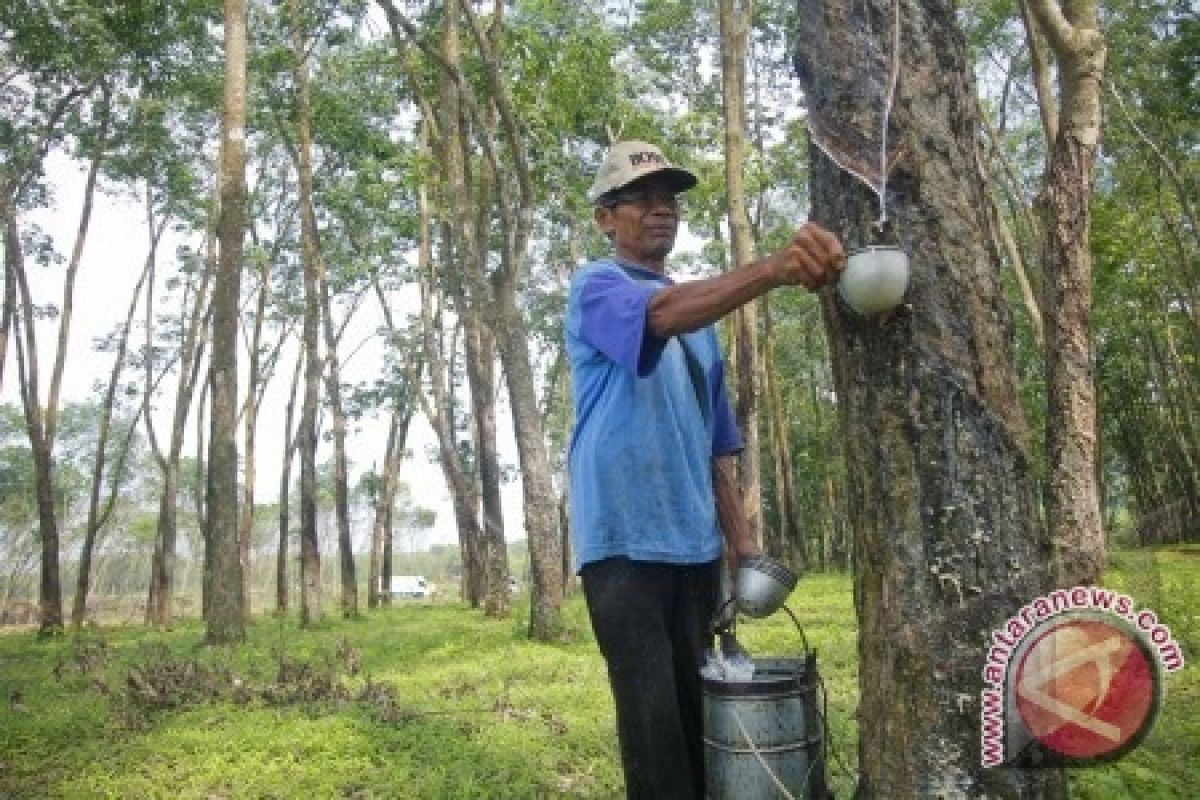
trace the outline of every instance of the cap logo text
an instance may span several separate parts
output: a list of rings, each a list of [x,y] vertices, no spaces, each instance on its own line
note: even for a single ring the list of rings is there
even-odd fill
[[[647,163],[656,164],[667,164],[665,157],[658,153],[650,151],[629,154],[631,167],[637,167]]]

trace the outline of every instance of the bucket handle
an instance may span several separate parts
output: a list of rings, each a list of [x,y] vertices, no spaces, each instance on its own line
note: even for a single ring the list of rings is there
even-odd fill
[[[711,635],[736,634],[736,622],[737,616],[735,607],[734,613],[729,615],[726,621],[726,615],[730,605],[736,601],[735,596],[730,596],[718,607],[711,624]],[[802,646],[801,652],[807,655],[810,651],[806,635],[798,619],[790,608],[785,603],[782,607],[788,614],[796,628],[801,640]]]
[[[793,611],[784,603],[783,608],[787,613],[793,622],[800,636],[802,644],[802,652],[807,655],[810,652],[806,636],[804,630]]]

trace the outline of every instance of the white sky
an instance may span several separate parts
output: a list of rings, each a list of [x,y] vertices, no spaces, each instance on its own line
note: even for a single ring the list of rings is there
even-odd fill
[[[95,352],[92,340],[108,334],[123,320],[148,248],[143,210],[128,202],[98,193],[78,274],[61,403],[96,398],[95,382],[107,383],[112,366],[112,354]],[[449,495],[439,466],[426,455],[437,442],[423,414],[414,415],[407,443],[412,456],[403,463],[400,478],[410,485],[414,503],[437,511],[435,527],[423,537],[423,544],[457,542]],[[256,499],[266,503],[278,497],[288,385],[295,357],[294,350],[284,356],[268,388],[259,419],[256,446]],[[85,176],[80,168],[60,157],[51,160],[49,171],[56,193],[56,208],[23,216],[23,223],[35,222],[50,235],[65,258],[73,247]],[[374,297],[364,302],[343,339],[348,352],[343,354],[343,382],[369,381],[378,376],[382,360],[380,348],[371,341],[351,354],[382,322]],[[353,482],[362,471],[383,462],[388,419],[385,413],[362,419],[347,441]],[[62,306],[63,266],[44,271],[30,263],[30,282],[35,304]],[[38,326],[39,364],[43,403],[46,397],[58,332],[57,321]],[[508,540],[525,538],[519,480],[503,486]],[[505,399],[497,418],[503,462],[516,464],[515,442]],[[156,429],[162,442],[168,434],[175,382],[170,380],[156,416]],[[10,352],[7,373],[0,391],[0,402],[19,404],[15,356]],[[170,266],[180,240],[168,233],[159,247],[160,271]],[[195,416],[190,417],[184,454],[194,454]],[[332,446],[322,442],[319,460],[332,458]],[[244,349],[238,354],[243,369],[247,360]],[[298,461],[293,463],[293,477],[298,475]],[[137,319],[144,319],[144,307],[139,309]]]

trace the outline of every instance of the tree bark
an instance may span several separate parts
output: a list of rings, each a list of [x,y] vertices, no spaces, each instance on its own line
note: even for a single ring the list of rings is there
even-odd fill
[[[1045,360],[1047,388],[1046,445],[1048,468],[1045,505],[1047,525],[1055,546],[1059,583],[1065,586],[1097,583],[1103,568],[1106,550],[1100,510],[1097,462],[1096,402],[1091,349],[1092,262],[1090,244],[1090,201],[1094,164],[1101,133],[1101,86],[1106,50],[1098,25],[1096,0],[1060,4],[1054,0],[1029,0],[1032,15],[1057,57],[1060,103],[1057,132],[1050,144],[1046,182],[1039,202],[1044,218],[1043,260],[1045,273]]]
[[[373,498],[373,516],[368,582],[368,608],[379,608],[381,595],[391,590],[383,584],[382,565],[385,535],[391,533],[385,529],[388,507],[393,498],[388,491],[395,478],[399,465],[399,456],[397,450],[397,438],[400,409],[396,408],[391,412],[386,443],[382,474],[376,477]]]
[[[246,219],[246,92],[247,18],[245,0],[224,0],[225,69],[221,151],[221,198],[218,231],[220,255],[213,293],[210,428],[206,500],[211,558],[211,594],[206,622],[206,642],[210,644],[238,644],[245,639],[245,613],[238,531],[237,374],[237,345],[239,298]]]
[[[301,472],[300,485],[301,598],[300,623],[306,628],[322,618],[321,599],[320,552],[317,517],[317,422],[322,362],[320,351],[320,325],[321,321],[320,276],[314,220],[311,214],[301,213],[301,252],[304,292],[303,341],[305,356],[304,392],[299,435]],[[300,0],[289,0],[288,8],[297,92],[297,103],[302,109],[308,105],[308,83],[301,15]],[[312,208],[311,138],[308,114],[297,114],[299,200],[302,208]]]
[[[248,345],[247,389],[242,407],[243,460],[242,503],[239,524],[239,546],[242,575],[243,606],[249,619],[252,612],[252,572],[251,568],[253,523],[255,511],[256,469],[256,442],[258,415],[261,395],[266,382],[262,380],[261,344],[269,289],[269,276],[270,260],[263,259],[259,267],[258,276],[259,284],[254,315],[253,328]]]
[[[1012,323],[1000,283],[998,255],[988,249],[982,182],[974,152],[979,113],[964,42],[951,10],[936,0],[847,4],[830,0],[801,0],[796,66],[813,118],[846,147],[870,143],[861,158],[878,161],[893,52],[893,13],[903,12],[898,85],[888,136],[904,153],[889,185],[888,206],[900,244],[908,254],[911,274],[907,303],[883,315],[862,319],[844,308],[831,291],[822,296],[845,442],[859,632],[859,798],[992,797],[1061,797],[1066,789],[1059,772],[981,767],[980,672],[992,630],[1054,583],[1046,566],[1052,549],[1035,513],[1034,484],[1011,347]],[[813,217],[842,236],[848,250],[869,242],[880,208],[875,194],[814,149]]]
[[[771,321],[769,297],[765,297],[762,304],[764,323],[764,360],[768,367],[764,372],[770,431],[770,446],[775,474],[775,490],[778,519],[778,528],[770,534],[764,533],[764,547],[773,546],[781,557],[798,571],[808,567],[808,554],[796,506],[796,491],[790,441],[781,392],[775,374],[775,344]]]
[[[724,152],[727,204],[731,251],[731,270],[754,259],[750,222],[746,207],[744,181],[746,142],[746,59],[754,0],[720,0],[720,10],[722,90],[724,121]],[[761,469],[758,424],[758,399],[760,379],[758,352],[758,300],[739,307],[732,316],[734,371],[737,379],[736,408],[745,446],[738,459],[743,505],[753,538],[761,544],[763,540]]]
[[[358,603],[357,582],[349,515],[348,458],[346,448],[346,419],[341,396],[339,357],[337,352],[338,340],[334,330],[329,285],[318,246],[318,257],[323,328],[326,351],[326,390],[330,403],[334,449],[334,506],[338,537],[340,588],[340,607],[343,618],[352,618],[358,615]],[[316,231],[315,216],[310,205],[301,212],[313,216],[309,224],[311,231]],[[307,113],[306,104],[302,113]]]
[[[9,342],[16,314],[17,299],[16,271],[23,256],[21,251],[20,236],[15,210],[10,208],[4,198],[0,198],[0,221],[4,229],[4,287],[3,306],[0,312],[0,385],[2,387]]]
[[[276,614],[282,616],[287,614],[289,607],[289,581],[288,574],[290,527],[290,508],[291,474],[299,433],[294,431],[294,417],[296,397],[301,374],[307,355],[302,351],[297,359],[291,381],[285,413],[284,444],[280,477],[279,498],[278,539],[276,565]]]
[[[485,615],[493,617],[507,616],[510,604],[508,562],[501,497],[501,474],[496,439],[496,414],[494,354],[494,342],[491,333],[473,313],[466,320],[466,357],[472,401],[482,518],[481,545],[482,563],[478,574],[482,580],[482,596]]]

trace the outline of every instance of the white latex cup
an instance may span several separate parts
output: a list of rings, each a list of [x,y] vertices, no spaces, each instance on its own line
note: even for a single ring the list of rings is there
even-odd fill
[[[849,307],[860,314],[869,315],[889,310],[896,307],[901,301],[907,288],[909,272],[907,255],[903,250],[892,246],[870,246],[854,251],[848,256],[846,266],[839,281],[838,290]]]

